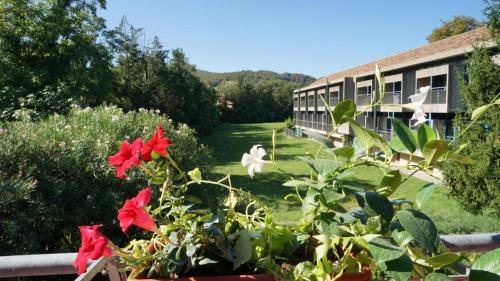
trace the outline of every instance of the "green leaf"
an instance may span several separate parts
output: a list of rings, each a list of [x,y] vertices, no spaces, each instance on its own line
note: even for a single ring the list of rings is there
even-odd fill
[[[328,138],[321,134],[313,132],[307,132],[306,134],[311,138],[323,144],[328,148],[333,148],[335,147],[332,141]]]
[[[422,207],[425,202],[434,192],[436,188],[436,185],[433,183],[431,183],[426,185],[417,193],[416,198],[416,204],[419,209],[422,209]]]
[[[432,166],[435,162],[442,159],[447,155],[448,151],[448,144],[443,140],[434,140],[427,142],[424,147],[422,152],[428,166]]]
[[[329,223],[323,221],[319,221],[321,222],[318,225],[318,232],[321,234],[328,235],[326,236],[332,237],[337,236],[341,236],[346,234],[346,232],[339,227],[335,222]]]
[[[336,171],[336,170],[344,165],[344,163],[340,161],[332,160],[320,159],[316,159],[318,160],[313,160],[313,169],[319,174],[323,175],[332,173]]]
[[[440,273],[430,273],[425,277],[425,281],[450,281],[453,279],[450,279],[447,275]]]
[[[440,269],[456,263],[457,262],[463,258],[460,254],[450,252],[448,253],[440,254],[427,259],[426,262],[427,263],[432,266],[436,269]]]
[[[405,209],[398,212],[397,216],[400,222],[404,229],[410,233],[414,238],[417,243],[424,248],[432,252],[437,252],[438,246],[440,242],[437,230],[434,224],[431,219],[424,214],[418,211],[409,209]]]
[[[385,240],[381,238],[375,238],[368,242],[368,247],[372,256],[373,256],[375,260],[379,263],[396,259],[400,257],[404,254],[404,249],[400,247],[396,246]]]
[[[393,194],[393,192],[399,187],[402,178],[400,173],[399,170],[392,170],[385,174],[380,183],[379,186],[378,192],[387,197]]]
[[[345,198],[345,195],[340,193],[338,193],[330,189],[326,188],[325,188],[322,190],[322,194],[326,202],[327,203],[329,204],[337,202]]]
[[[299,187],[297,188],[304,187],[308,187],[310,185],[309,183],[305,181],[295,180],[291,180],[284,183],[283,186],[292,187]]]
[[[343,147],[341,147],[333,149],[332,152],[337,158],[338,159],[340,158],[344,160],[344,159],[347,160],[351,159],[354,155],[355,151],[353,147],[347,146]]]
[[[246,229],[239,231],[239,237],[234,246],[234,250],[236,254],[235,260],[233,262],[233,270],[237,269],[238,268],[243,264],[247,262],[251,259],[253,250],[252,245],[251,237],[249,233]]]
[[[405,281],[409,280],[413,267],[412,261],[407,255],[403,255],[396,259],[384,262],[380,264],[381,267],[384,271],[386,273],[396,281]]]
[[[341,102],[336,105],[335,106],[332,113],[335,124],[341,124],[345,122],[346,121],[343,117],[345,116],[351,118],[353,117],[356,111],[356,105],[353,100],[348,99]]]
[[[394,151],[399,152],[404,152],[408,151],[401,141],[399,137],[397,136],[393,136],[393,137],[389,143],[389,145]]]
[[[400,247],[404,247],[410,243],[413,239],[413,238],[409,232],[405,230],[401,231],[395,230],[391,233],[391,235],[394,240]]]
[[[471,120],[474,121],[482,117],[486,112],[491,105],[489,104],[485,105],[483,105],[477,108],[472,112],[471,116]]]
[[[373,137],[368,133],[366,129],[362,127],[354,120],[349,118],[348,120],[351,127],[357,139],[362,146],[366,153],[368,152],[370,148],[374,145]]]
[[[192,179],[190,180],[197,182],[199,184],[201,184],[202,179],[202,175],[200,169],[198,168],[196,168],[188,172],[188,176]]]
[[[374,217],[370,217],[367,219],[366,226],[368,233],[373,233],[375,234],[380,232],[382,228],[382,224],[380,216],[376,216]]]
[[[385,223],[390,222],[394,215],[394,210],[390,201],[386,198],[375,192],[358,192],[354,194],[359,205],[369,217],[374,216],[381,216]]]
[[[412,153],[415,152],[417,146],[417,142],[413,134],[407,126],[399,120],[395,118],[392,118],[392,125],[397,135],[406,149]]]
[[[473,265],[471,269],[470,276],[470,281],[495,281],[500,280],[500,248],[496,248],[498,249],[493,250],[482,255]]]
[[[455,162],[465,164],[474,164],[474,160],[472,158],[458,154],[459,153],[451,153],[450,155],[449,153],[446,159]]]
[[[427,142],[437,139],[436,133],[434,129],[426,124],[422,124],[418,129],[417,136],[419,148],[422,150]]]
[[[373,131],[369,130],[370,129],[365,129],[367,132],[372,138],[374,145],[379,148],[384,153],[384,157],[389,160],[392,156],[392,149],[384,138]]]
[[[308,221],[312,220],[314,217],[314,215],[312,211],[317,207],[318,202],[317,198],[320,194],[318,191],[313,188],[310,187],[304,198],[302,202],[302,211],[304,218]]]

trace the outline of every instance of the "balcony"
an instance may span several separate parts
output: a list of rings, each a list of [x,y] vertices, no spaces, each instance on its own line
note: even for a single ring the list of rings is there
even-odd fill
[[[305,111],[306,109],[306,100],[303,96],[300,100],[300,102],[299,107],[300,111]]]
[[[382,104],[401,104],[402,100],[401,97],[402,93],[399,91],[397,92],[386,92],[382,101]]]
[[[402,105],[402,92],[400,91],[395,91],[391,92],[387,92],[385,93],[381,103],[380,110],[383,112],[402,112],[402,107],[397,105]]]
[[[359,106],[365,106],[371,104],[372,96],[372,94],[358,94],[356,97],[356,105]]]
[[[314,111],[315,109],[315,101],[310,99],[309,99],[307,104],[308,108],[308,111]]]
[[[432,88],[427,96],[426,101],[425,99],[424,104],[446,104],[446,87],[436,87]]]
[[[329,106],[332,107],[333,107],[339,103],[339,97],[330,97],[329,100]]]

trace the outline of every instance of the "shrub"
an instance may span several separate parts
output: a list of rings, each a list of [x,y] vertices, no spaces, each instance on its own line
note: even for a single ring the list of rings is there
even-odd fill
[[[293,120],[291,117],[287,117],[289,118],[285,119],[285,124],[286,128],[291,129],[293,129],[294,125]]]
[[[168,118],[146,110],[124,113],[120,109],[113,107],[101,107],[94,109],[72,109],[67,117],[56,115],[37,122],[26,120],[3,124],[0,136],[0,206],[0,251],[4,254],[16,254],[67,251],[76,251],[78,246],[75,242],[78,235],[74,226],[99,222],[111,226],[116,224],[116,210],[123,200],[133,194],[137,185],[146,184],[144,178],[138,177],[125,181],[118,181],[113,171],[107,163],[107,157],[115,152],[123,139],[132,139],[138,136],[148,138],[158,125],[162,125],[174,145],[169,148],[182,168],[187,170],[201,163],[207,164],[210,156],[207,148],[198,144],[194,130],[184,125],[174,126],[170,124]],[[107,233],[119,241],[125,237],[117,231]]]
[[[487,110],[483,116],[458,138],[455,143],[455,147],[466,146],[461,153],[475,160],[473,164],[467,165],[452,162],[444,164],[443,171],[446,182],[451,188],[451,194],[461,205],[464,209],[475,214],[491,210],[500,216],[500,191],[498,184],[500,177],[500,164],[498,160],[500,156],[500,147],[498,143],[500,112],[496,110]],[[467,114],[471,114],[475,108],[486,105],[495,99],[500,88],[500,67],[491,60],[486,49],[479,48],[472,53],[468,63],[468,68],[469,81],[462,81],[460,89],[461,96],[467,108]],[[454,121],[456,127],[464,129],[469,125],[470,121],[465,116],[458,114]]]

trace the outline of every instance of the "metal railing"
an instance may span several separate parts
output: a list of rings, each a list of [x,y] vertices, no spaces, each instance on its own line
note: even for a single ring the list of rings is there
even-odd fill
[[[424,100],[424,104],[445,104],[446,102],[446,87],[434,87],[436,88],[432,88],[428,94],[425,101]]]
[[[356,96],[356,103],[358,106],[363,105],[369,105],[371,102],[372,98],[372,94],[359,94],[357,95]]]
[[[65,254],[20,255],[16,256],[0,256],[0,278],[32,276],[62,275],[75,274],[76,272],[72,265],[77,253],[67,253]],[[500,247],[500,233],[485,233],[483,234],[453,235],[441,235],[441,239],[448,248],[453,251],[467,250],[480,252],[495,249]],[[88,281],[98,274],[103,272],[108,276],[111,281],[123,281],[127,280],[126,273],[119,268],[123,268],[115,257],[106,257],[90,262],[86,273],[76,277],[75,281]]]
[[[111,281],[126,281],[127,277],[125,272],[118,270],[124,266],[119,264],[117,257],[103,257],[97,260],[88,262],[87,272],[76,277],[76,271],[72,264],[76,257],[77,253],[59,253],[57,254],[23,255],[5,256],[0,256],[0,278],[38,276],[61,275],[66,275],[75,274],[75,281],[91,281],[96,275],[101,274],[107,275]]]
[[[401,93],[400,91],[398,92],[386,92],[382,101],[382,104],[401,104]]]
[[[308,100],[308,110],[311,111],[309,110],[314,110],[315,106],[315,104],[314,100]]]

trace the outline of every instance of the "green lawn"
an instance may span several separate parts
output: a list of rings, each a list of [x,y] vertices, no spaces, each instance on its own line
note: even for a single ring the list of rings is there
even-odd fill
[[[279,129],[283,127],[284,123],[262,123],[258,124],[224,124],[220,126],[209,136],[201,140],[213,149],[214,158],[214,166],[207,176],[214,179],[230,173],[233,186],[240,187],[253,193],[273,208],[275,219],[281,223],[293,223],[301,217],[300,205],[287,202],[283,199],[285,195],[295,191],[282,185],[288,178],[270,165],[265,165],[263,173],[257,174],[252,180],[248,175],[246,169],[240,163],[242,154],[248,151],[255,144],[261,144],[269,154],[271,150],[271,137],[273,129]],[[460,209],[457,203],[447,196],[447,190],[440,185],[437,190],[427,202],[423,209],[435,222],[441,233],[463,233],[500,231],[500,221],[488,216],[475,216]],[[298,176],[307,176],[309,172],[308,167],[295,157],[299,155],[314,154],[319,146],[318,142],[305,138],[300,139],[287,137],[283,134],[278,134],[277,143],[277,152],[276,156],[280,167],[291,174]],[[417,179],[410,179],[394,194],[394,198],[403,198],[414,200],[417,192],[427,182]],[[363,167],[356,171],[355,179],[366,183],[376,185],[380,179],[370,168]],[[353,202],[346,202],[346,205],[354,205]]]

